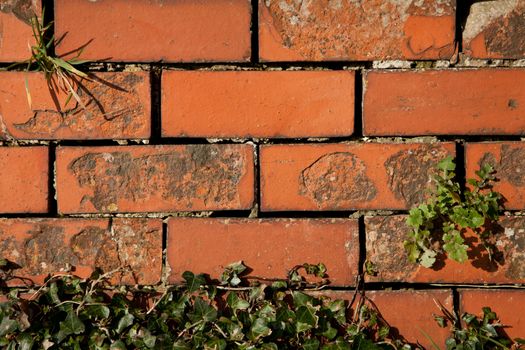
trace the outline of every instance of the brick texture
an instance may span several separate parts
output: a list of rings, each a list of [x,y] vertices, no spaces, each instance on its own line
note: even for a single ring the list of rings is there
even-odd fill
[[[151,118],[149,73],[145,72],[96,73],[88,80],[82,79],[76,87],[81,104],[74,98],[68,98],[69,91],[65,92],[59,89],[50,89],[45,76],[39,73],[3,72],[0,76],[0,107],[3,124],[0,133],[2,139],[108,139],[146,138],[150,137],[150,124]],[[31,105],[29,105],[26,89],[27,81]]]
[[[212,278],[218,278],[228,264],[242,259],[251,270],[250,276],[265,278],[287,278],[287,272],[295,266],[306,262],[314,264],[322,262],[327,266],[329,277],[333,285],[351,285],[355,283],[359,254],[357,220],[347,219],[211,219],[189,218],[171,218],[168,223],[168,262],[171,270],[170,281],[177,282],[181,280],[181,274],[187,270],[209,273]]]
[[[46,213],[48,210],[48,175],[49,177],[48,152],[48,147],[0,147],[0,213]]]
[[[335,1],[325,0],[308,2],[265,0],[259,0],[259,28],[260,58],[264,61],[290,61],[361,60],[412,59],[449,59],[454,51],[455,19],[455,0],[436,1],[432,0],[416,1],[409,0],[395,1],[385,1],[375,0],[359,2],[351,1]]]
[[[493,227],[494,240],[496,244],[496,250],[494,254],[494,261],[490,260],[478,237],[472,232],[464,232],[466,241],[470,247],[467,253],[469,260],[464,263],[458,263],[450,259],[446,259],[445,255],[439,256],[435,266],[431,269],[409,262],[403,244],[409,231],[409,227],[405,223],[407,217],[403,215],[397,216],[378,216],[365,218],[366,232],[366,258],[376,266],[378,272],[377,276],[366,276],[367,281],[374,282],[446,283],[470,283],[474,284],[493,283],[514,284],[525,283],[525,217],[502,217],[498,223],[498,227]],[[392,256],[392,251],[399,252]]]
[[[262,146],[260,152],[261,176],[261,209],[265,211],[306,210],[390,209],[406,209],[421,201],[430,183],[432,174],[436,164],[443,158],[454,153],[454,145],[450,143],[424,144],[371,143],[366,144],[351,143],[353,144],[291,145],[272,145]]]
[[[28,279],[41,284],[47,275],[66,271],[73,267],[72,273],[81,277],[88,277],[95,268],[101,268],[105,273],[121,268],[129,268],[130,270],[115,273],[113,280],[115,283],[130,284],[154,284],[160,281],[162,257],[162,221],[155,219],[137,219],[117,218],[110,221],[106,219],[0,219],[0,255],[21,267],[14,272],[19,278],[8,281],[13,285],[20,285]]]
[[[463,31],[463,42],[464,50],[469,56],[477,58],[525,58],[525,2],[521,0],[516,1],[478,2],[471,5],[465,27]]]
[[[154,212],[243,209],[251,208],[254,196],[253,147],[249,145],[183,145],[173,146],[77,147],[60,147],[57,152],[57,192],[58,208],[60,213],[133,212]]]
[[[156,0],[136,1],[121,0],[101,1],[77,0],[55,0],[55,16],[57,37],[65,37],[57,49],[59,54],[64,54],[84,46],[82,57],[89,60],[132,61],[165,61],[169,62],[190,61],[244,61],[250,58],[250,19],[251,9],[249,0],[181,1],[160,1]]]
[[[525,135],[525,120],[523,116],[525,109],[525,86],[515,82],[525,80],[525,69],[478,69],[471,70],[368,71],[365,75],[365,82],[363,118],[364,134],[372,136],[399,135]]]
[[[500,192],[504,197],[504,205],[506,209],[515,209],[520,210],[525,209],[525,143],[521,142],[488,142],[484,143],[468,143],[466,146],[466,173],[468,178],[476,178],[475,172],[479,169],[481,164],[487,163],[493,166],[496,172],[495,175],[498,181],[494,185],[494,190]]]
[[[322,137],[347,136],[353,134],[354,120],[354,71],[292,71],[240,72],[171,71],[163,73],[163,112],[163,136],[212,137],[260,137],[273,138],[296,137]]]
[[[522,290],[468,290],[464,289],[459,291],[460,299],[460,309],[462,313],[466,312],[474,314],[478,316],[482,316],[482,308],[489,305],[493,311],[496,312],[501,323],[505,326],[504,331],[509,337],[515,338],[519,337],[523,338],[525,327],[525,316],[519,311],[525,303],[525,292]]]
[[[31,27],[31,22],[35,15],[40,13],[40,1],[34,0],[3,0],[0,5],[0,62],[7,62],[22,61],[28,59],[31,55],[29,47],[35,44]]]

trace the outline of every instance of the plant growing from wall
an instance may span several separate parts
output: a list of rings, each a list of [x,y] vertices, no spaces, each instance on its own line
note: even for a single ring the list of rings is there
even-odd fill
[[[25,61],[11,65],[8,69],[16,68],[20,66],[24,67],[27,72],[34,71],[44,73],[49,89],[53,94],[55,99],[59,92],[67,93],[66,106],[73,97],[82,107],[85,107],[78,94],[75,87],[78,79],[89,79],[88,75],[75,67],[88,62],[79,58],[83,48],[80,48],[70,53],[76,55],[68,59],[52,55],[51,51],[55,45],[59,45],[63,38],[55,39],[54,35],[49,35],[50,29],[53,23],[44,24],[45,11],[43,10],[40,17],[35,15],[31,20],[31,24],[35,45],[30,47],[31,57]],[[26,92],[30,109],[32,105],[32,100],[27,79],[25,80]]]
[[[415,348],[402,339],[392,337],[391,329],[372,303],[368,302],[363,290],[359,293],[357,289],[352,301],[333,300],[319,293],[319,289],[327,285],[326,270],[323,264],[302,264],[291,269],[288,280],[273,280],[265,284],[244,276],[247,267],[240,261],[227,266],[219,281],[211,281],[208,276],[187,271],[183,273],[184,284],[176,286],[128,287],[111,285],[109,281],[118,270],[105,273],[96,270],[90,278],[82,279],[66,274],[50,276],[42,286],[33,288],[8,288],[2,279],[2,293],[8,301],[0,303],[0,347],[11,350],[53,349],[94,349],[99,350],[142,349],[170,349],[174,350],[197,349],[255,349],[392,350]],[[443,315],[435,318],[443,328],[452,323],[450,339],[446,343],[446,349],[519,349],[523,340],[513,341],[497,333],[501,326],[494,312],[485,307],[482,319],[468,313],[462,316],[467,328],[460,329],[459,322],[450,312],[440,305]],[[0,270],[4,278],[13,278],[12,264],[0,258]]]
[[[404,244],[409,260],[428,268],[432,267],[436,261],[437,255],[444,251],[450,259],[460,262],[466,261],[468,248],[462,235],[462,230],[472,230],[477,234],[490,259],[493,259],[494,248],[490,241],[492,234],[489,227],[497,222],[502,198],[500,194],[492,190],[492,183],[495,179],[493,168],[485,163],[476,173],[478,179],[470,179],[466,181],[471,186],[463,191],[460,185],[455,179],[455,172],[456,166],[452,157],[447,157],[437,164],[438,174],[434,176],[434,189],[426,202],[410,210],[407,222],[411,229]]]

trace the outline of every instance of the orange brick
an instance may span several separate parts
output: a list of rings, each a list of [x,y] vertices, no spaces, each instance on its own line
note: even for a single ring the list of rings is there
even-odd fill
[[[218,219],[196,218],[171,218],[168,223],[168,262],[171,269],[170,282],[177,282],[181,280],[181,274],[187,270],[197,273],[209,273],[212,278],[218,278],[228,264],[241,260],[251,269],[250,275],[265,278],[287,278],[287,272],[296,265],[306,263],[324,263],[328,270],[329,278],[333,285],[350,285],[354,283],[358,269],[359,249],[357,220],[347,219]]]
[[[293,137],[326,137],[351,135],[353,131],[354,117],[354,71],[235,71],[231,72],[203,71],[170,71],[163,73],[163,135],[179,137],[265,137],[270,138]]]
[[[470,5],[469,13],[463,33],[463,50],[467,55],[477,58],[525,58],[525,42],[524,38],[525,32],[525,2],[521,0],[504,2],[503,1],[495,2],[477,2]]]
[[[48,178],[49,174],[48,155],[48,147],[0,147],[0,192],[2,195],[0,202],[0,212],[5,213],[46,213],[48,210]]]
[[[300,210],[338,210],[361,209],[406,209],[421,201],[424,197],[426,188],[430,185],[432,173],[436,165],[442,158],[455,153],[454,144],[450,143],[424,144],[363,143],[345,144],[266,145],[261,147],[260,155],[261,171],[261,209],[265,211]]]
[[[525,217],[501,217],[498,223],[500,227],[492,229],[496,243],[495,261],[490,260],[477,235],[472,232],[463,232],[467,244],[472,247],[467,252],[469,260],[464,263],[459,263],[447,258],[443,255],[439,256],[435,266],[431,269],[409,262],[403,244],[410,230],[406,223],[406,215],[398,216],[378,216],[365,218],[367,259],[375,265],[378,272],[377,276],[366,276],[366,280],[370,282],[399,282],[422,283],[493,283],[512,284],[525,283],[525,247],[523,243],[525,238]],[[392,251],[398,252],[393,256]]]
[[[151,115],[149,73],[143,72],[95,73],[90,80],[81,80],[77,90],[84,107],[73,98],[68,101],[68,94],[59,90],[51,91],[43,74],[39,73],[5,72],[0,74],[0,106],[4,126],[0,134],[2,139],[105,139],[149,138]],[[29,107],[26,89],[27,82],[32,103]]]
[[[251,9],[249,0],[179,1],[160,1],[156,0],[140,1],[119,0],[103,1],[73,0],[55,0],[55,25],[57,37],[65,37],[56,50],[61,55],[84,46],[82,58],[90,60],[131,61],[165,61],[170,62],[187,61],[247,61],[250,57],[250,31]]]
[[[391,290],[389,291],[366,291],[365,295],[372,302],[371,306],[376,308],[390,326],[393,332],[398,331],[401,336],[411,343],[418,343],[428,350],[434,347],[424,333],[431,336],[433,341],[440,346],[444,347],[448,334],[448,330],[438,326],[432,315],[441,313],[433,300],[440,301],[448,310],[453,311],[453,299],[451,291],[447,290]],[[330,297],[332,300],[339,299],[351,301],[353,298],[353,293],[340,291],[314,293],[317,295],[324,295]],[[357,305],[358,296],[355,301],[353,307]]]
[[[384,1],[378,0],[356,1],[337,1],[323,0],[304,2],[289,0],[259,0],[259,28],[260,58],[264,61],[306,61],[341,60],[431,59],[449,59],[454,52],[455,20],[455,0],[438,1],[432,0],[417,1]]]
[[[105,273],[121,268],[131,268],[129,272],[116,273],[113,277],[114,283],[131,284],[154,284],[160,281],[162,261],[162,221],[154,219],[139,219],[115,218],[111,222],[107,219],[0,219],[0,256],[20,266],[15,272],[16,276],[29,279],[38,284],[42,283],[47,275],[67,271],[68,267],[73,267],[72,273],[83,278],[87,277],[97,268],[101,268]],[[8,282],[12,285],[18,285],[25,281],[14,279]]]
[[[0,62],[13,62],[22,61],[30,58],[31,54],[29,47],[35,44],[31,26],[31,22],[35,15],[40,15],[41,10],[40,5],[40,1],[32,0],[5,0],[1,2],[0,17]]]
[[[365,83],[363,119],[364,135],[388,135],[525,135],[525,129],[525,87],[515,82],[525,80],[525,69],[478,69],[473,70],[385,71],[368,71],[365,75]]]
[[[57,150],[56,174],[58,208],[60,213],[133,212],[156,212],[244,209],[252,208],[254,197],[253,145],[208,145],[96,147],[62,147]]]
[[[504,196],[504,205],[506,209],[513,209],[520,210],[525,209],[525,142],[485,142],[483,143],[468,143],[466,146],[466,174],[468,178],[477,178],[475,172],[480,169],[480,165],[486,163],[491,165],[495,168],[497,181],[494,185],[493,189]]]
[[[478,316],[482,316],[482,307],[490,307],[492,311],[496,312],[501,323],[505,326],[504,331],[509,337],[514,338],[519,337],[523,338],[525,334],[525,317],[522,311],[525,304],[525,291],[521,290],[465,290],[459,290],[460,298],[460,313],[467,312]]]

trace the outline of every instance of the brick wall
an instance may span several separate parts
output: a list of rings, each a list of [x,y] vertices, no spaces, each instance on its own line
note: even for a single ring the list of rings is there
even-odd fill
[[[433,323],[434,298],[455,311],[477,312],[487,304],[500,314],[510,336],[525,336],[525,317],[513,311],[525,303],[525,290],[509,288],[525,284],[525,217],[519,215],[525,203],[525,0],[466,1],[442,0],[401,1],[177,0],[6,0],[0,4],[0,59],[2,68],[27,58],[31,38],[30,17],[44,7],[57,37],[63,38],[55,53],[66,56],[83,46],[82,58],[92,61],[82,67],[92,78],[80,82],[78,93],[84,107],[75,101],[66,103],[67,94],[52,94],[42,73],[0,72],[0,194],[0,255],[20,265],[19,275],[41,281],[45,275],[73,265],[79,275],[86,276],[95,268],[131,267],[132,273],[123,275],[118,282],[128,284],[176,283],[185,269],[217,276],[226,264],[241,259],[260,277],[285,277],[287,269],[302,262],[325,262],[336,290],[325,293],[348,299],[366,258],[379,268],[378,276],[367,276],[364,285],[386,319],[409,340],[429,345],[420,328],[441,342],[446,335]],[[498,172],[497,190],[507,198],[498,237],[505,255],[504,263],[498,266],[480,258],[475,243],[465,264],[449,261],[431,270],[407,262],[403,246],[407,210],[421,201],[436,163],[448,154],[456,157],[461,181],[473,176],[480,163],[490,157]],[[26,81],[33,101],[28,106]]]

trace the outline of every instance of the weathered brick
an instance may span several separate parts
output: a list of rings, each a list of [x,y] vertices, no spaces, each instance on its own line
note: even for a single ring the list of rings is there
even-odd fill
[[[154,284],[160,281],[162,264],[162,221],[155,219],[116,218],[111,221],[107,219],[0,219],[0,256],[21,267],[14,272],[16,276],[29,279],[41,284],[47,275],[66,271],[72,267],[72,273],[83,278],[88,277],[97,267],[108,273],[119,268],[129,268],[129,271],[116,272],[113,278],[114,283],[131,284]],[[13,285],[21,284],[22,280],[14,279],[8,282]]]
[[[48,155],[48,147],[0,147],[0,193],[2,194],[0,202],[0,213],[46,213],[48,210],[48,178],[49,174]]]
[[[50,90],[46,78],[40,73],[5,72],[0,74],[0,108],[2,115],[0,138],[5,139],[104,139],[148,138],[150,134],[150,126],[151,118],[149,74],[144,72],[94,73],[89,80],[82,79],[76,89],[82,105],[74,98],[68,99],[68,92],[64,92],[59,89]],[[29,104],[26,89],[26,81],[31,99],[31,107]]]
[[[273,0],[259,0],[259,26],[260,58],[264,61],[380,60],[393,59],[449,59],[454,52],[455,20],[455,0],[436,1],[432,0],[416,1],[412,0],[390,1],[373,0],[361,1],[338,1],[328,0],[301,2],[290,0],[279,1]]]
[[[469,13],[463,33],[463,49],[466,54],[472,57],[479,58],[525,58],[525,1],[521,0],[498,0],[500,1],[476,2],[470,6]]]
[[[253,145],[202,145],[98,147],[62,147],[57,150],[56,173],[58,209],[60,213],[185,211],[243,209],[252,207],[254,192]]]
[[[427,349],[433,348],[432,344],[423,332],[431,336],[433,341],[440,345],[444,345],[449,333],[447,329],[439,327],[433,317],[434,314],[440,314],[440,311],[433,300],[438,301],[449,310],[452,311],[453,307],[453,299],[451,291],[447,290],[391,290],[389,291],[366,291],[365,295],[369,300],[369,306],[379,311],[380,315],[385,319],[390,326],[392,331],[397,333],[402,336],[408,341],[412,343],[418,343]],[[314,294],[327,296],[333,299],[339,299],[352,301],[354,294],[349,292],[335,291],[328,292],[325,291]],[[359,300],[359,295],[353,305],[354,310]]]
[[[496,312],[501,323],[505,326],[504,331],[509,337],[514,338],[519,337],[523,338],[525,329],[525,316],[522,311],[525,304],[525,291],[521,290],[486,290],[464,289],[459,291],[460,299],[460,313],[467,312],[478,316],[482,316],[482,308],[487,306]]]
[[[216,137],[315,137],[347,136],[353,133],[354,103],[354,71],[234,71],[230,72],[204,71],[170,71],[163,73],[163,136]]]
[[[55,25],[57,37],[65,37],[57,48],[59,56],[84,46],[81,58],[91,60],[130,61],[157,61],[161,60],[170,62],[185,61],[247,61],[250,57],[250,33],[251,9],[249,0],[179,1],[160,1],[156,0],[138,1],[121,0],[101,1],[77,0],[55,0]]]
[[[260,157],[261,169],[261,209],[265,211],[298,210],[337,210],[360,209],[406,209],[421,201],[424,197],[426,188],[430,185],[431,177],[436,164],[444,157],[455,154],[454,144],[450,143],[422,144],[374,143],[333,144],[271,145],[261,147]]]
[[[525,209],[525,142],[484,142],[482,143],[467,143],[466,148],[466,174],[468,178],[476,178],[475,172],[479,169],[481,164],[489,164],[494,167],[497,180],[494,184],[493,189],[503,195],[504,199],[504,207],[507,209],[515,209],[520,210]]]
[[[13,62],[27,60],[31,55],[29,47],[35,44],[31,26],[31,22],[35,15],[40,13],[40,1],[34,0],[2,0],[0,4],[0,62]]]
[[[242,259],[251,270],[250,275],[265,278],[286,278],[288,271],[297,265],[305,263],[323,263],[327,266],[329,277],[333,285],[350,285],[354,283],[358,269],[359,249],[357,220],[351,219],[231,219],[171,218],[168,223],[168,262],[171,269],[170,282],[181,281],[181,274],[187,270],[197,273],[208,273],[214,278],[218,278],[228,264]]]
[[[364,84],[365,88],[364,97],[363,123],[365,135],[497,135],[503,134],[512,135],[525,135],[525,86],[516,82],[525,80],[525,69],[478,69],[472,70],[366,71]]]
[[[377,276],[366,276],[367,281],[375,282],[454,283],[525,283],[525,217],[501,217],[497,226],[492,227],[495,245],[494,261],[490,260],[487,253],[476,234],[470,231],[465,231],[464,236],[470,248],[467,253],[470,260],[464,263],[459,263],[440,255],[434,267],[429,269],[413,263],[409,262],[403,244],[410,229],[405,222],[407,217],[403,215],[397,216],[378,216],[365,218],[366,232],[366,258],[375,265],[378,272]],[[398,252],[393,256],[392,251]]]

